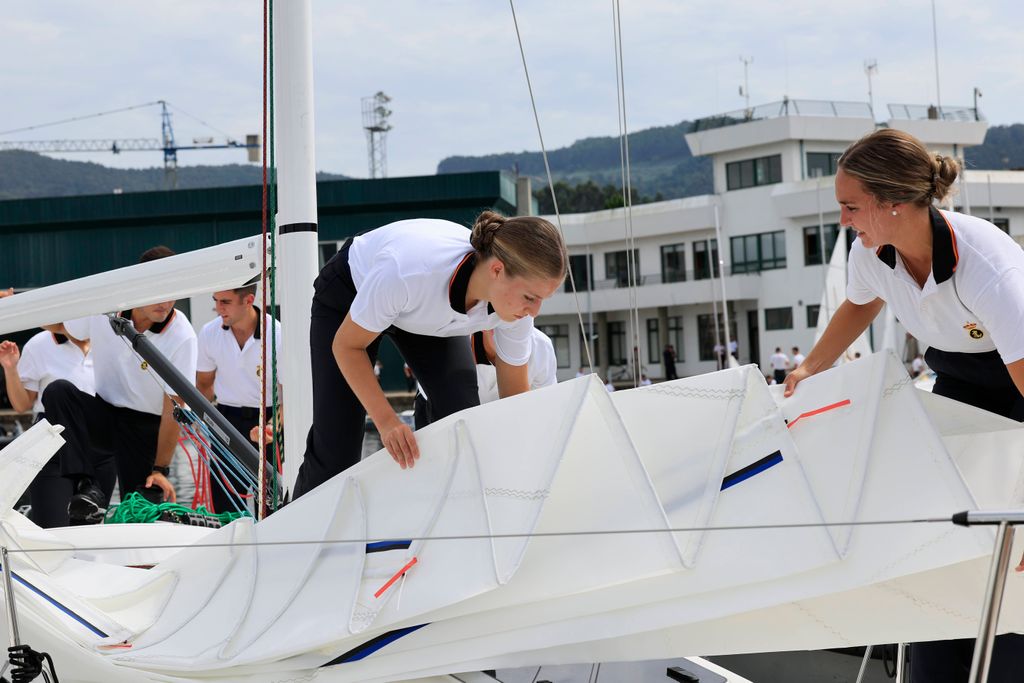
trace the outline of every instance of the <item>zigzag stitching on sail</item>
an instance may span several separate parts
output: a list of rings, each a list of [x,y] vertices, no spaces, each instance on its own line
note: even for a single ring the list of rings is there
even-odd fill
[[[712,389],[669,387],[652,386],[641,389],[644,391],[663,394],[683,398],[694,398],[718,400],[730,400],[736,398],[743,398],[746,394],[745,390],[729,389]]]
[[[873,583],[877,582],[892,568],[902,563],[918,554],[925,549],[942,541],[958,530],[956,529],[950,529],[939,535],[927,542],[919,545],[913,549],[899,557],[880,569],[872,575],[870,581]]]
[[[798,609],[798,610],[818,624],[832,633],[838,638],[846,643],[850,646],[857,645],[844,636],[841,632],[837,630],[830,624],[824,620],[797,601],[792,604]]]
[[[884,390],[883,393],[883,398],[888,398],[908,385],[913,384],[916,379],[908,377],[898,381]]]
[[[977,615],[970,616],[949,608],[937,604],[920,597],[909,592],[904,589],[889,585],[881,584],[879,587],[883,590],[905,599],[911,602],[916,606],[920,608],[926,608],[949,616],[957,619],[963,622],[972,624],[976,623]]]
[[[538,500],[546,498],[550,493],[548,489],[543,489],[528,491],[505,488],[485,488],[484,492],[486,496],[503,497],[525,500]]]

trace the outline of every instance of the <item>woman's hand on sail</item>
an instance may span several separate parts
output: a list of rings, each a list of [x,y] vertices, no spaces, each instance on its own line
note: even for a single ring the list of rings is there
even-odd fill
[[[382,443],[396,462],[404,469],[413,467],[420,455],[417,443],[412,429],[393,412],[392,412],[383,424],[377,425]]]

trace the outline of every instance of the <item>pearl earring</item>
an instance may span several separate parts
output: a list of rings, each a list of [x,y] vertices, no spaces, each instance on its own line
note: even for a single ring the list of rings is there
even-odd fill
[[[895,210],[892,211],[892,216],[897,216],[898,214],[899,213]]]

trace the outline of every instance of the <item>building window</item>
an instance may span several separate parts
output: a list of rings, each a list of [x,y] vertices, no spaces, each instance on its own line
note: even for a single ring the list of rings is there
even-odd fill
[[[715,238],[708,240],[701,240],[693,242],[694,280],[707,279],[711,277],[713,272],[715,278],[719,276],[719,259],[717,241]]]
[[[647,328],[648,362],[651,364],[659,364],[662,362],[661,353],[661,348],[659,332],[659,320],[656,318],[651,318],[646,320]]]
[[[726,164],[727,182],[727,190],[734,190],[777,183],[782,182],[781,161],[781,155],[770,156],[728,163]]]
[[[564,292],[572,292],[573,281],[575,282],[576,291],[588,291],[593,289],[592,262],[592,255],[588,254],[581,255],[569,255],[569,264],[574,281],[566,276],[564,287]]]
[[[806,320],[807,328],[812,329],[816,328],[820,309],[820,304],[806,305]]]
[[[678,244],[661,246],[661,274],[663,283],[667,283],[685,281],[685,253],[684,244]]]
[[[736,237],[731,238],[732,268],[733,273],[746,273],[786,267],[785,234],[784,230]]]
[[[591,357],[595,367],[600,366],[599,341],[596,333],[590,325],[585,322],[580,329],[579,350],[580,366],[586,368],[588,365],[588,358],[585,346],[585,342],[589,341]]]
[[[803,236],[805,259],[805,266],[826,264],[831,259],[840,226],[836,223],[830,223],[823,226],[811,226],[803,228]],[[856,232],[851,229],[846,229],[846,237],[847,252],[848,254],[856,237]],[[821,249],[821,227],[824,228],[824,238],[825,248],[823,253]]]
[[[1009,234],[1009,219],[1004,217],[999,218],[993,218],[991,222],[1005,233]]]
[[[567,368],[571,367],[570,351],[568,328],[567,324],[559,325],[537,325],[537,329],[549,337],[553,344],[558,368]]]
[[[783,307],[779,308],[765,308],[765,330],[781,330],[793,328],[793,314],[792,307]]]
[[[339,250],[339,243],[334,241],[329,242],[322,242],[318,244],[319,268],[322,268]]]
[[[682,316],[670,316],[668,319],[668,343],[674,347],[677,362],[684,362],[683,331]]]
[[[699,351],[699,360],[704,361],[716,360],[715,349],[716,343],[725,348],[725,334],[721,315],[707,314],[702,314],[697,316]],[[736,320],[730,316],[730,339],[737,340]],[[682,360],[679,346],[677,346],[677,357]],[[716,335],[715,324],[716,317],[718,321],[718,329]]]
[[[625,322],[621,321],[613,321],[608,323],[609,347],[609,365],[626,365],[626,337]]]
[[[842,153],[836,152],[808,152],[806,155],[807,178],[834,176],[837,171],[837,163]]]
[[[629,279],[630,269],[635,283],[639,283],[639,250],[632,250],[633,259],[631,264],[629,263],[628,250],[605,253],[606,275],[607,280],[615,282],[615,286],[620,287],[626,287],[630,284]]]

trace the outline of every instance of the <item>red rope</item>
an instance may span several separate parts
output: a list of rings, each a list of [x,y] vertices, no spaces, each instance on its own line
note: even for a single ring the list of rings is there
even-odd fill
[[[792,428],[800,419],[813,416],[838,408],[848,405],[852,402],[848,399],[836,403],[825,406],[821,408],[800,414],[790,422],[788,423],[787,427]]]

